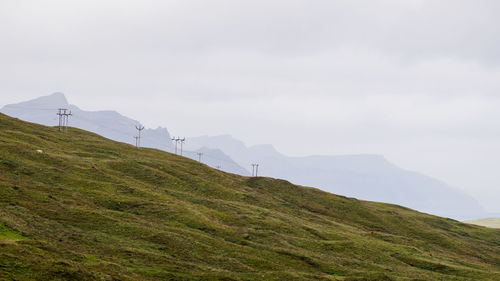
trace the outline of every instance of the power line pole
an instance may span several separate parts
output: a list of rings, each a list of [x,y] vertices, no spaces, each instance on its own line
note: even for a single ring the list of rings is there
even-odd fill
[[[67,130],[67,128],[69,121],[69,116],[72,116],[72,114],[70,110],[68,114],[66,111],[67,110],[64,110],[64,114],[65,118],[63,119],[65,119],[64,126],[65,130]]]
[[[172,138],[172,141],[175,141],[175,153],[177,156],[177,146],[178,142],[177,138],[173,137],[175,138]]]
[[[140,147],[139,146],[139,138],[141,137],[137,136],[134,136],[136,144],[136,148]]]
[[[59,123],[58,128],[59,126],[59,131],[66,131],[68,123],[69,117],[70,116],[72,116],[72,112],[70,110],[68,114],[68,109],[63,108],[59,108],[58,111],[57,115],[59,116]]]
[[[63,109],[61,108],[59,108],[58,111],[59,112],[57,114],[59,119],[58,128],[60,132],[62,129],[62,120],[63,116],[62,113]]]
[[[258,168],[259,164],[251,164],[252,166],[252,177],[257,177],[258,175]]]
[[[201,162],[201,158],[203,154],[202,152],[198,152],[196,153],[198,156],[200,164]]]
[[[139,125],[139,126],[136,125],[135,127],[138,131],[138,138],[136,140],[136,146],[139,147],[140,147],[141,131],[144,130],[144,126]]]
[[[183,145],[185,141],[185,136],[184,138],[180,140],[181,144],[181,150],[180,153],[181,151],[180,155],[182,156],[183,152]]]
[[[182,156],[183,149],[183,145],[185,141],[185,137],[181,139],[180,137],[176,137],[172,138],[172,141],[175,141],[175,153],[177,156],[177,146],[180,141],[181,146],[180,155]]]

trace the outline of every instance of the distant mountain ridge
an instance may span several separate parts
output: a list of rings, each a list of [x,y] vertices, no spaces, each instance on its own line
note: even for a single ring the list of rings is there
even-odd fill
[[[357,155],[290,157],[281,154],[271,145],[267,144],[248,147],[241,141],[235,139],[229,135],[205,136],[189,138],[185,146],[184,156],[198,161],[198,153],[203,153],[202,162],[212,167],[218,167],[224,171],[247,176],[250,174],[247,169],[251,163],[260,163],[259,175],[285,179],[301,185],[314,186],[330,192],[367,200],[398,204],[424,212],[462,220],[489,216],[473,198],[457,190],[438,180],[413,172],[401,169],[387,161],[383,156],[362,154]],[[72,110],[74,114],[70,119],[69,125],[99,134],[110,139],[127,143],[134,143],[133,136],[138,135],[135,127],[139,122],[126,117],[114,111],[85,111],[69,104],[63,93],[56,93],[29,101],[3,107],[0,112],[27,121],[52,126],[57,125],[57,108],[63,107]],[[142,133],[141,146],[173,152],[170,134],[165,127],[155,129],[145,129]]]
[[[58,117],[56,114],[58,108],[66,108],[72,111],[73,115],[69,119],[69,125],[75,127],[93,132],[103,136],[107,138],[126,143],[135,143],[133,136],[138,135],[135,126],[140,126],[140,122],[124,116],[115,111],[88,111],[82,110],[76,106],[69,104],[63,93],[55,93],[51,95],[24,102],[4,106],[0,111],[5,114],[11,116],[27,121],[48,126],[54,126],[58,124]],[[142,133],[141,145],[145,147],[157,148],[171,151],[172,146],[170,134],[166,128],[160,128],[154,129],[145,129]]]
[[[221,149],[239,164],[244,167],[252,163],[260,163],[259,173],[263,176],[287,179],[294,183],[309,186],[315,186],[329,192],[366,200],[398,204],[421,211],[442,216],[463,219],[485,217],[483,209],[475,199],[460,191],[449,186],[445,183],[430,177],[414,172],[404,170],[388,162],[383,156],[366,154],[354,155],[325,156],[289,157],[280,153],[271,145],[259,145],[248,147],[242,142],[228,135],[212,136],[206,136],[190,138],[189,148],[194,149],[198,146]]]
[[[250,172],[238,164],[220,149],[216,149],[210,148],[204,146],[192,151],[186,151],[182,154],[184,156],[197,161],[201,160],[201,162],[213,168],[240,175],[246,176],[250,176]]]
[[[136,126],[141,126],[140,122],[126,117],[115,111],[85,111],[74,105],[69,104],[63,93],[54,93],[50,95],[37,98],[29,101],[13,104],[6,105],[0,109],[1,113],[26,121],[40,124],[48,126],[56,126],[58,123],[57,108],[66,108],[72,111],[73,115],[69,119],[69,126],[74,127],[93,132],[110,139],[121,142],[135,144],[134,136],[137,136]],[[144,147],[160,149],[169,152],[173,152],[174,150],[170,134],[167,128],[159,127],[155,129],[146,128],[141,132],[141,146]],[[211,148],[209,153],[206,149],[201,149],[205,152],[204,163],[213,167],[222,166],[223,171],[245,175],[249,175],[249,172],[237,164],[221,151]],[[196,152],[184,151],[184,156],[194,159],[198,159]],[[219,161],[216,159],[223,159]]]

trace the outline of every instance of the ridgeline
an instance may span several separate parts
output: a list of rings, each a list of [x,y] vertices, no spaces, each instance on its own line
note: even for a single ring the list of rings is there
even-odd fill
[[[0,114],[0,280],[500,280],[500,230],[465,224],[454,220],[428,215],[395,205],[363,201],[331,194],[312,188],[297,186],[279,179],[243,177],[222,172],[192,160],[155,149],[137,149],[131,145],[112,141],[95,134],[73,128],[63,133],[54,128],[24,122]]]

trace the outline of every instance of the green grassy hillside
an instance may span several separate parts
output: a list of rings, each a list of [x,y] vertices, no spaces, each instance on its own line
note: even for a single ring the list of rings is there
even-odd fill
[[[0,114],[0,280],[500,280],[500,230],[465,224],[452,220],[419,213],[399,206],[357,200],[323,192],[317,189],[292,185],[284,180],[242,177],[221,172],[191,160],[153,149],[138,149],[126,144],[114,142],[88,132],[70,128],[66,134],[55,129],[23,122]]]

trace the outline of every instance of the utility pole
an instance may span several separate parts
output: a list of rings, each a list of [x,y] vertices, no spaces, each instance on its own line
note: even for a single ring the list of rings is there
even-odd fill
[[[180,139],[181,145],[181,150],[180,153],[181,151],[180,155],[182,156],[183,152],[183,145],[185,141],[185,137],[182,139]]]
[[[200,164],[201,162],[201,158],[203,154],[202,152],[198,152],[196,153],[198,156]]]
[[[62,114],[63,110],[64,109],[60,108],[58,110],[57,116],[58,115],[59,121],[58,128],[60,132],[62,129],[62,120],[63,116]]]
[[[63,108],[59,108],[58,111],[57,115],[59,116],[59,123],[58,128],[59,126],[59,131],[66,131],[67,126],[68,124],[69,116],[72,116],[72,114],[70,110],[68,114],[68,109]]]
[[[176,137],[172,138],[172,141],[175,141],[175,153],[177,156],[177,146],[179,142],[181,143],[181,147],[180,154],[182,157],[183,148],[183,144],[185,141],[185,137],[181,139],[180,137]]]
[[[67,128],[69,121],[69,116],[72,116],[72,112],[70,110],[68,114],[66,111],[67,110],[64,110],[64,114],[65,118],[63,119],[65,119],[64,126],[65,130],[67,130]]]
[[[136,148],[140,147],[139,146],[139,141],[140,137],[138,136],[134,136],[136,144]]]
[[[259,164],[251,164],[252,166],[252,177],[257,177],[258,175],[258,168]]]
[[[135,127],[138,131],[138,136],[136,140],[136,146],[139,147],[140,147],[141,131],[144,130],[144,126],[139,125],[139,126],[136,125]]]
[[[171,139],[173,140],[171,141],[175,141],[175,153],[177,156],[177,145],[178,141],[175,137]]]

